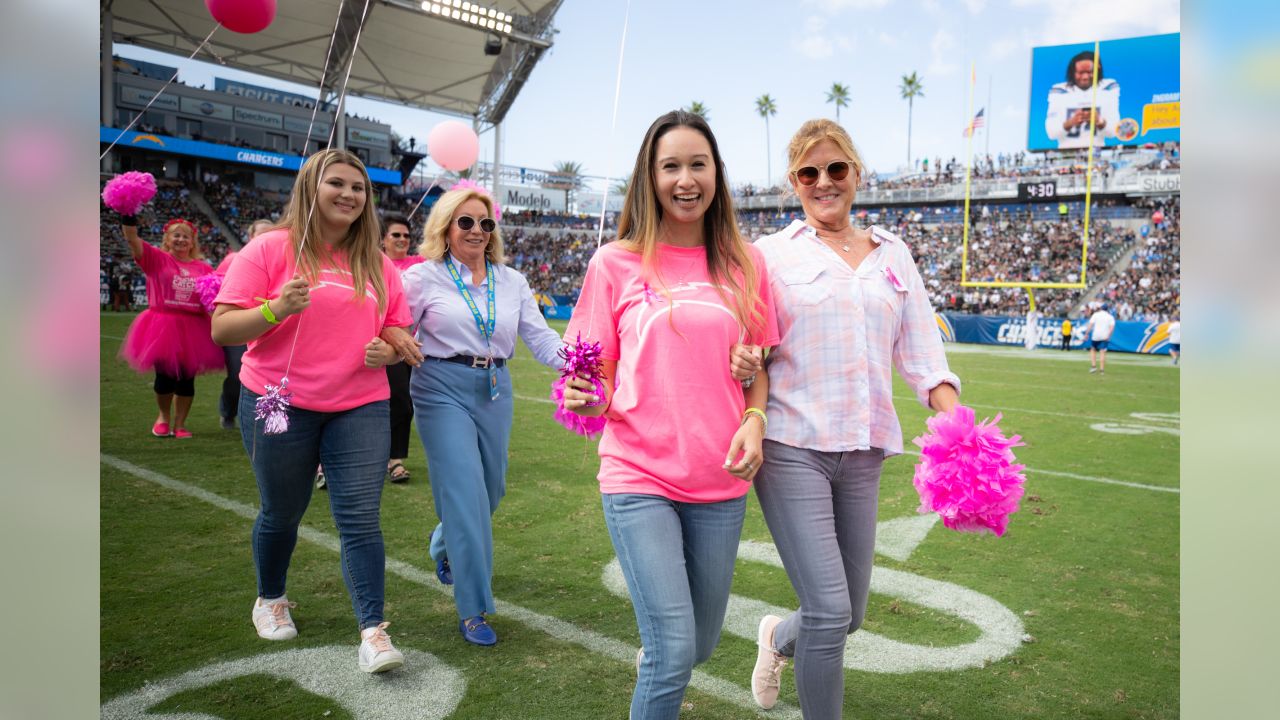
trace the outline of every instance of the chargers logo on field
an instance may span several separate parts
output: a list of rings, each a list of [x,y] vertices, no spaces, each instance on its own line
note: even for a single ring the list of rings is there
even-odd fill
[[[1138,353],[1152,354],[1157,353],[1165,347],[1168,343],[1168,329],[1169,323],[1165,322],[1161,323],[1153,323],[1148,326],[1140,343],[1139,342]]]
[[[136,144],[143,141],[151,142],[161,147],[165,147],[165,143],[157,136],[150,134],[142,135],[144,134],[139,134],[132,139],[130,144]]]
[[[955,342],[955,332],[950,320],[941,314],[935,312],[935,320],[940,332],[942,338],[944,342]]]

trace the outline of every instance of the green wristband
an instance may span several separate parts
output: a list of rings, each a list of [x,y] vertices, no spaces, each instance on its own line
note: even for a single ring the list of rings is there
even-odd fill
[[[269,308],[269,301],[264,300],[259,309],[265,320],[272,325],[277,325],[281,322]]]

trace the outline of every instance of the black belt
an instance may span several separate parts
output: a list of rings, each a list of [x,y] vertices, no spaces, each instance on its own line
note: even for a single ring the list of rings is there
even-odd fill
[[[478,357],[466,355],[457,355],[444,358],[428,357],[428,359],[444,362],[450,362],[476,368],[488,368],[491,364],[495,367],[500,368],[505,365],[505,359],[501,358],[494,358]]]

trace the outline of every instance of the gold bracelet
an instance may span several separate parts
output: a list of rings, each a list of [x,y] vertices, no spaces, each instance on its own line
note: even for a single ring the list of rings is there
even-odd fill
[[[768,422],[767,417],[764,411],[758,408],[752,407],[748,407],[744,412],[741,424],[745,424],[748,418],[754,415],[755,416],[759,417],[762,423],[762,430],[767,431]]]
[[[269,301],[265,300],[259,307],[261,313],[267,322],[272,325],[277,325],[281,322],[269,308]]]

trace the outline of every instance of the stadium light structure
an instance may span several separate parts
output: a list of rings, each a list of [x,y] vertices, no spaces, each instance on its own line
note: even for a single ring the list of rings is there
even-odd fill
[[[537,25],[530,18],[513,15],[494,8],[465,0],[424,0],[417,6],[426,14],[454,24],[493,34],[516,41],[544,48],[550,47],[550,42],[533,34],[528,29]],[[394,0],[390,0],[392,4],[402,4]]]

